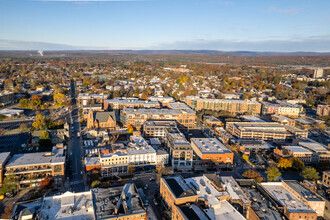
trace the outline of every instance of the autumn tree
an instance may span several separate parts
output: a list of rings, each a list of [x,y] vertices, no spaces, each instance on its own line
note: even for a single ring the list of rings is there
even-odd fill
[[[101,182],[99,180],[95,180],[91,183],[91,187],[94,188],[98,187],[99,186]]]
[[[265,180],[264,179],[258,172],[257,172],[251,169],[250,170],[246,170],[242,175],[244,178],[253,179],[257,182],[259,183]]]
[[[303,169],[300,175],[305,179],[315,181],[319,179],[320,178],[319,176],[319,172],[317,172],[315,168],[310,168],[307,167],[303,168]]]
[[[54,93],[53,97],[55,105],[60,106],[61,106],[65,103],[66,99],[66,95],[57,91],[57,92]]]
[[[130,123],[127,127],[127,131],[129,134],[133,134],[134,128]]]
[[[273,166],[269,166],[266,172],[267,173],[267,177],[268,181],[277,181],[278,177],[282,176],[281,175],[281,173],[277,167]]]
[[[51,177],[48,177],[46,178],[42,180],[41,179],[40,186],[44,189],[48,188],[52,185],[53,181]]]
[[[292,165],[293,161],[289,159],[283,158],[281,158],[278,163],[279,164],[277,164],[280,168],[285,169],[292,167]]]
[[[36,109],[40,108],[41,104],[41,96],[37,95],[33,95],[30,100],[30,104],[29,104],[32,109]]]
[[[45,118],[46,117],[40,114],[37,114],[35,119],[32,125],[36,130],[45,130],[47,126]]]
[[[148,96],[144,91],[141,96],[141,99],[146,100],[148,99]]]
[[[303,169],[305,165],[304,164],[299,158],[295,157],[294,157],[292,161],[292,168],[296,169],[297,170],[301,170]]]
[[[245,154],[243,156],[242,154],[242,158],[246,161],[249,161],[249,156]]]
[[[129,175],[132,175],[133,171],[134,173],[135,168],[136,167],[132,164],[129,164],[128,171]]]

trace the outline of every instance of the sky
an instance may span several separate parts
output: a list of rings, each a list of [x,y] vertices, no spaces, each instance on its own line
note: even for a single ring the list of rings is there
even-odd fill
[[[193,50],[252,51],[269,51],[290,52],[297,51],[330,52],[330,1],[326,0],[102,0],[0,0],[0,50],[44,50],[107,49],[111,50],[128,49],[138,50],[143,49],[158,50]]]

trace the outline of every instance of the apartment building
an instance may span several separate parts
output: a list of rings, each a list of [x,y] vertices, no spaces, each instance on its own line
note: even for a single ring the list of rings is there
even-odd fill
[[[17,154],[13,155],[8,161],[5,167],[6,172],[5,175],[9,175],[13,174],[18,176],[20,185],[31,184],[38,185],[44,179],[48,177],[54,177],[55,182],[61,183],[64,179],[64,175],[65,155],[63,154],[64,150],[63,148],[58,148],[54,147],[52,152],[43,152],[33,153]]]
[[[159,108],[161,107],[159,102],[157,101],[143,100],[136,98],[132,98],[118,97],[120,98],[116,98],[104,101],[104,109],[107,110],[111,110],[109,109],[116,110],[121,110],[125,108]]]
[[[234,154],[219,141],[215,138],[191,138],[191,145],[194,152],[202,161],[203,166],[204,165],[209,164],[209,162],[215,163],[218,164],[233,164],[233,160]]]
[[[282,154],[285,155],[290,155],[291,157],[295,157],[299,159],[306,164],[309,164],[313,162],[313,152],[307,149],[300,146],[282,146]],[[276,151],[273,152],[276,153]]]
[[[253,101],[238,100],[220,99],[216,99],[200,98],[197,96],[187,96],[185,99],[186,104],[192,108],[197,111],[205,110],[222,111],[227,111],[231,113],[238,114],[250,113],[255,114],[260,114],[261,112],[261,103]]]
[[[317,115],[321,117],[324,116],[329,116],[330,114],[330,105],[318,105],[317,108]]]
[[[299,105],[291,104],[286,102],[282,102],[278,101],[278,103],[265,103],[267,102],[262,103],[262,114],[266,115],[270,115],[274,114],[291,117],[297,118],[303,111],[303,107]]]
[[[147,138],[157,138],[164,139],[166,134],[165,132],[166,128],[171,127],[177,128],[177,124],[176,121],[170,120],[147,120],[149,121],[145,121],[143,125],[143,136],[145,136]]]
[[[90,129],[94,128],[99,129],[108,129],[111,131],[115,131],[118,129],[116,121],[116,116],[114,112],[112,111],[105,111],[107,112],[99,111],[90,111],[87,118],[87,128]]]
[[[148,100],[156,102],[159,102],[163,104],[173,102],[175,101],[174,98],[170,97],[158,96],[150,96],[152,97],[148,97]]]
[[[77,104],[80,106],[88,106],[92,104],[103,104],[104,100],[108,99],[109,95],[107,94],[100,93],[100,94],[80,93],[77,98]]]
[[[323,174],[322,179],[322,183],[327,186],[330,186],[330,171],[324,171]]]
[[[274,115],[271,116],[271,118],[273,121],[278,122],[283,125],[288,125],[294,127],[296,123],[296,121],[287,117],[279,115],[274,114]]]
[[[174,128],[170,127],[165,130],[166,133],[165,142],[167,144],[168,150],[170,153],[171,160],[172,166],[173,168],[182,169],[192,168],[193,158],[193,150],[190,144],[186,139],[184,135],[176,128]]]
[[[158,109],[152,108],[148,109],[144,108],[136,109],[130,108],[126,108],[121,111],[120,119],[124,126],[132,125],[138,130],[140,130],[144,122],[148,120],[175,120],[180,125],[190,129],[195,127],[195,123],[196,113],[191,109]]]
[[[274,122],[258,122],[254,123],[250,122],[227,122],[226,125],[226,130],[231,134],[239,138],[244,139],[251,139],[274,140],[279,140],[283,141],[287,138],[292,137],[295,135],[289,132],[288,132],[284,126],[278,123]]]

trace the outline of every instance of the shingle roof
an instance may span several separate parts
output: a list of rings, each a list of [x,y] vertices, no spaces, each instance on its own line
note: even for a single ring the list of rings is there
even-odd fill
[[[94,120],[100,122],[107,122],[110,116],[115,122],[116,120],[116,116],[114,111],[106,112],[101,112],[97,111],[93,113],[94,115]]]

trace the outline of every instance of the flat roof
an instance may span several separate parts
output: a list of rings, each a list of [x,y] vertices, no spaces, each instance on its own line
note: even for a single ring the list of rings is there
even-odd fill
[[[4,152],[0,153],[0,165],[4,165],[3,164],[7,159],[10,155],[10,152]]]
[[[323,201],[322,199],[316,196],[317,195],[302,185],[300,184],[296,181],[283,181],[288,185],[300,195],[306,199],[308,201]]]
[[[267,142],[266,142],[263,140],[258,140],[242,139],[238,139],[238,143],[242,146],[243,146],[248,149],[272,149],[275,147],[273,146]]]
[[[232,176],[219,176],[220,180],[225,184],[227,192],[230,194],[231,198],[236,200],[240,200],[245,204],[250,204],[251,202],[247,197],[241,188]]]
[[[164,180],[168,186],[171,191],[172,191],[176,198],[180,198],[192,196],[195,196],[196,194],[188,185],[185,181],[181,176],[174,176],[170,177],[164,178]]]
[[[300,146],[282,146],[288,150],[292,151],[294,153],[308,153],[312,154],[312,151],[309,150]]]
[[[210,218],[210,219],[223,220],[245,220],[246,218],[240,213],[226,200],[221,200],[223,201],[219,201],[219,208],[213,209],[206,209],[205,211]]]
[[[229,149],[224,146],[218,139],[214,138],[191,138],[191,140],[203,154],[217,154],[232,153]]]
[[[6,165],[6,168],[11,167],[21,166],[25,166],[39,164],[45,164],[64,163],[65,161],[65,157],[60,153],[54,154],[56,155],[49,153],[51,152],[36,152],[38,153],[33,153],[17,154],[13,155],[9,160]],[[63,149],[57,149],[60,150],[58,151],[63,153]],[[46,156],[49,154],[51,156]]]
[[[143,100],[136,98],[129,98],[119,97],[121,98],[117,98],[105,100],[105,102],[111,103],[114,104],[134,105],[136,104],[139,105],[141,104],[146,105],[156,106],[154,105],[160,106],[160,103],[157,101]]]
[[[282,182],[264,182],[266,183],[261,183],[262,187],[280,204],[288,209],[289,212],[296,213],[316,213],[311,209],[297,197],[283,186]]]
[[[194,114],[195,116],[195,111],[189,108],[190,109],[169,109],[161,108],[163,109],[151,108],[140,108],[136,109],[132,108],[125,108],[124,107],[123,112],[126,112],[126,114],[152,114],[156,115],[163,114]]]
[[[298,143],[299,145],[309,149],[310,150],[318,153],[322,152],[320,153],[327,153],[328,151],[328,149],[323,145],[317,142],[310,139],[303,139],[305,140],[300,140]]]
[[[232,124],[238,128],[242,130],[259,130],[264,131],[262,130],[269,131],[281,131],[286,132],[285,126],[276,122],[227,122],[227,124]]]
[[[193,220],[209,220],[209,219],[205,213],[195,204],[186,204],[184,205],[179,205],[178,207],[180,211],[183,215],[183,216],[187,218],[184,219]]]
[[[167,104],[171,109],[191,109],[186,103],[178,102],[171,102]]]
[[[49,197],[45,197],[39,216],[42,219],[59,219],[88,220],[94,219],[94,215],[93,198],[90,190],[86,192],[77,193],[67,192],[61,195]]]
[[[87,166],[91,166],[100,165],[100,162],[98,157],[85,157],[85,165]]]
[[[245,103],[250,104],[248,103],[257,104],[262,104],[260,103],[255,101],[245,100],[240,100],[224,99],[213,99],[205,98],[201,98],[197,96],[186,96],[187,99],[191,99],[201,101],[215,102],[219,102],[236,103]]]
[[[102,188],[94,189],[93,193],[95,196],[95,209],[96,219],[109,218],[116,218],[116,216],[131,215],[131,214],[146,213],[146,211],[139,193],[134,183],[128,183],[123,186],[114,187],[106,188]]]
[[[159,126],[164,127],[173,126],[173,127],[177,125],[176,121],[174,120],[149,120],[144,122],[144,126]]]
[[[258,117],[251,115],[242,115],[241,118],[245,119],[251,122],[266,122]]]

